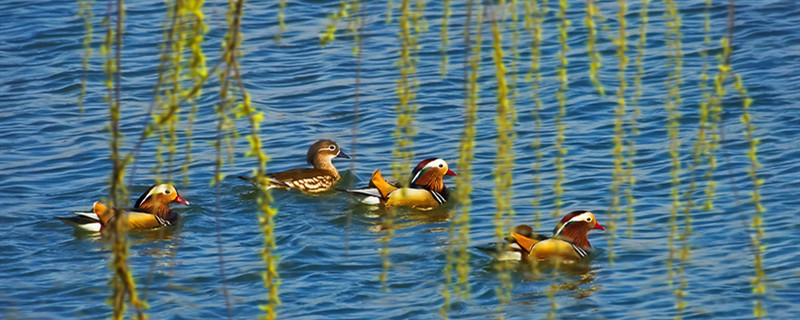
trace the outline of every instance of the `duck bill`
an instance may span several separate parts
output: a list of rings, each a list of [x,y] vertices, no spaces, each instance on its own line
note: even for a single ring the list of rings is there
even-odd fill
[[[445,175],[458,176],[456,175],[458,174],[453,171],[449,169],[448,170]]]
[[[340,150],[336,157],[338,158],[342,158],[351,159],[351,157],[345,153]]]
[[[187,205],[191,204],[190,203],[184,199],[179,195],[178,195],[174,201],[175,202],[181,203]]]
[[[598,223],[596,223],[596,225],[592,228],[594,229],[605,230],[605,227]]]

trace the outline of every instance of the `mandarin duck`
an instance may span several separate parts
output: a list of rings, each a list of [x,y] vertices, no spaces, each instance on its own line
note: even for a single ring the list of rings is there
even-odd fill
[[[523,260],[534,259],[541,261],[556,259],[567,261],[578,261],[592,253],[592,249],[587,236],[589,231],[593,229],[605,230],[605,228],[597,222],[593,214],[589,211],[579,210],[570,213],[563,217],[554,229],[553,236],[549,237],[535,234],[530,226],[526,225],[517,226],[511,236],[506,239],[509,243],[510,257]]]
[[[314,168],[300,168],[266,174],[267,182],[267,189],[277,188],[288,189],[297,189],[304,192],[313,193],[317,193],[327,191],[340,179],[339,173],[332,163],[332,158],[343,158],[350,159],[350,156],[341,151],[340,147],[332,140],[319,140],[310,146],[307,152],[307,162]],[[257,179],[252,177],[240,176],[238,177],[257,185]]]
[[[122,209],[127,213],[129,229],[145,229],[154,228],[171,225],[177,221],[178,215],[170,209],[169,204],[175,202],[189,205],[189,202],[183,199],[179,194],[175,187],[170,184],[160,184],[152,186],[140,196],[132,209]],[[91,212],[73,212],[76,216],[68,217],[56,217],[56,218],[79,228],[90,231],[97,232],[101,231],[112,222],[114,218],[113,211],[100,202],[95,202]]]
[[[360,189],[350,189],[345,191],[368,196],[362,202],[370,204],[383,204],[387,206],[406,206],[421,209],[431,209],[445,203],[449,197],[449,192],[443,181],[444,175],[458,175],[448,168],[448,164],[441,158],[430,158],[422,161],[413,169],[409,187],[404,188],[395,183],[386,181],[378,170],[374,171],[368,187]]]

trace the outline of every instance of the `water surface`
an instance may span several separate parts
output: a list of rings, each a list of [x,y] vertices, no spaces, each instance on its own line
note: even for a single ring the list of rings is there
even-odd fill
[[[74,1],[3,1],[0,5],[0,235],[0,312],[3,318],[108,318],[109,250],[104,242],[52,219],[107,196],[110,169],[101,59],[94,55],[84,113],[75,104],[80,88],[83,27]],[[303,166],[306,148],[318,138],[335,139],[354,160],[336,160],[345,185],[363,184],[375,168],[389,172],[393,159],[398,49],[397,23],[385,24],[385,3],[369,2],[358,118],[353,115],[355,64],[350,38],[342,34],[329,46],[318,47],[318,38],[336,2],[290,1],[286,12],[287,32],[275,43],[277,2],[246,4],[243,75],[254,104],[267,115],[261,134],[271,171]],[[454,206],[428,212],[400,211],[390,249],[391,266],[385,292],[380,284],[382,232],[379,216],[336,192],[315,196],[281,191],[273,192],[281,285],[279,315],[284,318],[436,318],[442,303],[443,269]],[[255,318],[267,295],[261,279],[263,235],[259,233],[254,190],[234,176],[252,172],[254,159],[242,157],[249,147],[243,138],[235,142],[235,162],[225,166],[217,210],[216,189],[209,186],[216,157],[210,142],[216,140],[215,90],[210,84],[199,102],[188,185],[182,184],[179,170],[173,176],[191,207],[176,206],[184,218],[177,227],[131,234],[130,265],[152,319],[227,318],[223,289],[224,280],[235,318]],[[613,248],[608,248],[610,233],[592,232],[590,240],[602,252],[582,270],[537,278],[520,269],[512,272],[512,300],[501,311],[508,318],[543,318],[551,307],[545,291],[554,280],[564,288],[556,294],[557,318],[622,319],[673,319],[676,300],[667,278],[670,190],[665,100],[664,4],[651,5],[636,156],[635,223],[630,226],[619,216]],[[732,63],[755,101],[749,112],[756,127],[765,214],[764,264],[769,283],[764,302],[771,318],[800,317],[800,270],[798,266],[800,186],[800,107],[800,34],[797,30],[800,7],[795,1],[739,1]],[[754,302],[749,193],[753,186],[745,171],[748,166],[739,99],[726,99],[723,126],[725,134],[715,178],[718,183],[714,211],[694,213],[690,260],[685,273],[689,286],[684,317],[698,319],[751,319]],[[589,81],[583,3],[575,2],[569,10],[570,80],[567,96],[565,210],[591,209],[602,224],[612,223],[608,210],[612,170],[613,96],[599,97]],[[464,120],[462,78],[464,4],[453,5],[449,73],[441,78],[439,50],[440,3],[427,4],[429,31],[421,38],[415,158],[442,157],[455,166]],[[476,248],[494,242],[495,88],[488,27],[484,27],[483,63],[473,178],[470,238],[470,298],[452,303],[450,317],[482,319],[496,314],[498,280],[491,257]],[[126,151],[133,146],[147,116],[157,72],[163,2],[129,2],[123,52],[123,130]],[[555,126],[558,52],[556,4],[551,2],[542,50],[543,144],[543,232],[552,228]],[[683,170],[687,170],[696,129],[702,42],[703,1],[681,1],[684,48],[681,133]],[[514,224],[533,222],[533,105],[527,83],[519,82],[513,192]],[[154,181],[155,140],[144,143],[134,176],[127,178],[132,200]],[[205,8],[210,29],[204,49],[212,65],[218,57],[226,4],[213,2]],[[610,94],[617,85],[614,49],[605,39],[599,43],[604,65],[602,80]],[[713,40],[709,62],[714,65],[728,4],[715,2],[711,10]],[[520,72],[528,72],[530,35],[520,35]],[[629,6],[630,44],[636,43],[639,3]],[[598,6],[614,27],[616,3],[603,0]],[[221,277],[217,235],[222,239],[225,278]],[[99,18],[106,4],[94,3]],[[250,131],[240,120],[239,133]],[[513,38],[506,28],[504,41]],[[179,151],[188,141],[181,137]],[[609,250],[617,257],[609,263]]]

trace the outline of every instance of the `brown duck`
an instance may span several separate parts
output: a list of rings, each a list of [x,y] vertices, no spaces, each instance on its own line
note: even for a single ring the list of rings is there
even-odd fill
[[[333,140],[320,140],[311,145],[307,152],[307,162],[314,168],[300,168],[265,174],[268,189],[276,188],[285,189],[297,189],[304,192],[313,193],[329,191],[340,178],[339,173],[331,161],[335,158],[345,158],[350,159]],[[239,178],[255,184],[258,183],[254,177],[239,176]]]

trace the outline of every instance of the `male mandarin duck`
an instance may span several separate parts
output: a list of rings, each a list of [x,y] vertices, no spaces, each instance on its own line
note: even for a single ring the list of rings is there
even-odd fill
[[[170,184],[159,184],[152,186],[140,196],[132,209],[123,209],[127,213],[129,229],[145,229],[171,225],[177,221],[178,217],[177,213],[172,212],[169,206],[170,203],[175,202],[189,205],[189,202],[183,199],[179,194],[175,187]],[[107,206],[99,202],[95,202],[91,212],[74,212],[77,216],[69,217],[57,217],[55,218],[85,230],[97,232],[102,231],[109,223],[113,222],[113,210],[109,210]]]
[[[593,229],[606,230],[603,226],[598,223],[592,213],[588,211],[581,210],[572,212],[563,217],[554,230],[552,237],[533,234],[533,229],[527,225],[517,226],[511,236],[507,239],[510,243],[510,249],[516,259],[527,260],[533,258],[541,261],[553,259],[561,259],[567,261],[578,261],[592,253],[592,249],[587,236],[589,231]]]
[[[313,193],[317,193],[327,191],[340,179],[339,173],[332,163],[332,158],[343,158],[350,159],[350,156],[341,151],[340,147],[332,140],[320,140],[311,145],[307,152],[307,162],[313,166],[313,168],[300,168],[279,172],[266,174],[268,184],[267,188],[297,189],[304,192]],[[257,183],[256,179],[251,177],[239,176],[239,178],[253,183]]]
[[[443,181],[444,175],[458,175],[448,168],[448,164],[441,158],[430,158],[422,161],[413,169],[409,187],[403,188],[394,183],[387,182],[382,176],[379,170],[375,170],[371,178],[368,188],[346,190],[350,192],[369,196],[363,202],[374,204],[383,204],[387,206],[406,206],[421,209],[431,209],[445,203],[449,197],[449,193]]]

